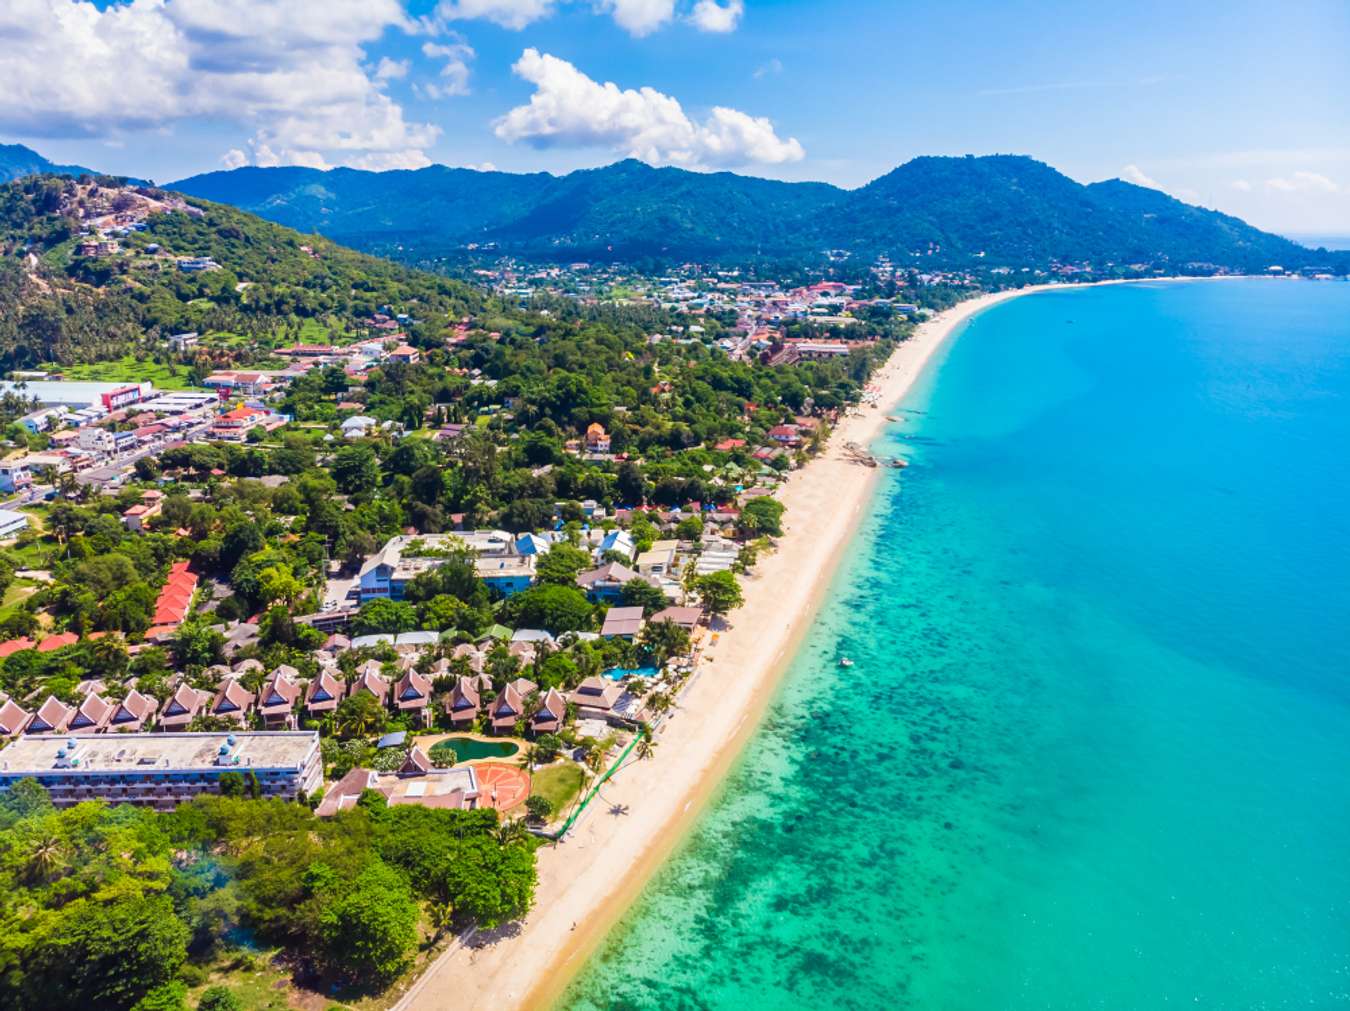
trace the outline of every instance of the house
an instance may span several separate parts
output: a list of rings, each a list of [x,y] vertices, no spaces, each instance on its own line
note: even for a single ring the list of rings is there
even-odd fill
[[[632,640],[638,636],[644,625],[644,609],[640,606],[634,607],[613,607],[606,613],[601,632],[602,637]]]
[[[591,423],[586,430],[585,439],[586,450],[591,453],[604,454],[609,453],[611,449],[612,439],[603,426],[598,423]]]
[[[11,462],[7,463],[0,463],[0,492],[12,494],[24,491],[31,487],[33,483],[31,474],[26,464],[22,462]]]
[[[151,498],[151,493],[147,492],[142,502],[132,506],[122,513],[122,520],[128,530],[134,532],[141,532],[145,530],[148,522],[156,516],[160,515],[163,503],[162,496],[157,493]]]
[[[640,578],[636,572],[620,563],[610,562],[598,568],[579,574],[575,581],[593,602],[612,602],[620,599],[622,588],[627,582]]]
[[[460,676],[451,692],[445,699],[444,710],[454,728],[461,729],[470,726],[477,717],[480,707],[480,699],[474,677]]]
[[[44,734],[60,734],[66,731],[75,714],[75,710],[63,703],[53,695],[49,695],[34,715],[25,729],[27,735]]]
[[[651,549],[638,555],[635,563],[637,571],[640,576],[658,579],[674,575],[677,542],[671,541],[655,542]]]
[[[516,722],[524,716],[523,701],[520,694],[512,685],[508,684],[491,704],[489,708],[489,725],[494,734],[509,734],[514,732]]]
[[[88,734],[104,732],[115,710],[113,705],[105,701],[96,692],[90,692],[79,705],[69,723],[67,731],[73,734]]]
[[[197,576],[189,570],[187,561],[180,561],[171,566],[168,577],[158,597],[152,621],[152,626],[175,626],[181,623],[189,608],[196,588]]]
[[[591,676],[582,681],[568,698],[569,702],[577,708],[580,718],[605,719],[609,717],[615,704],[624,693],[624,689],[619,683],[600,676]]]
[[[329,669],[321,669],[315,677],[310,681],[307,689],[305,706],[307,714],[312,717],[319,717],[336,709],[345,692],[345,685]]]
[[[425,677],[413,670],[408,670],[396,683],[394,693],[395,705],[398,710],[413,715],[424,728],[430,725],[431,717],[429,706],[432,688],[431,682]]]
[[[615,553],[631,561],[636,553],[636,545],[630,533],[626,530],[616,529],[607,533],[599,545],[599,552],[602,558],[611,552]]]
[[[157,700],[132,689],[121,702],[117,704],[108,722],[106,729],[110,731],[139,733],[144,730],[146,725],[157,709],[159,704]]]
[[[536,566],[536,555],[530,555],[503,557],[480,557],[475,564],[475,571],[478,576],[494,594],[504,597],[508,597],[529,588],[534,582]]]
[[[794,424],[780,424],[768,429],[767,436],[770,440],[783,446],[794,447],[801,445],[802,439],[799,427]]]
[[[544,696],[540,705],[530,717],[530,730],[533,734],[556,733],[560,730],[566,717],[566,699],[555,689],[551,687]]]
[[[233,677],[229,677],[222,682],[211,705],[210,714],[214,717],[231,720],[243,727],[246,723],[248,715],[254,706],[255,696]]]
[[[420,352],[415,348],[405,343],[394,348],[388,355],[388,361],[393,362],[407,364],[417,364],[420,360]]]
[[[419,574],[439,567],[444,562],[443,553],[450,549],[468,547],[479,559],[506,558],[515,556],[515,538],[505,531],[479,530],[452,534],[399,535],[392,538],[375,554],[369,557],[361,568],[358,583],[361,602],[377,598],[402,599],[406,585]],[[533,578],[533,568],[530,562],[529,576]],[[503,571],[503,579],[510,575]]]
[[[11,737],[16,736],[24,731],[32,717],[29,713],[11,699],[7,697],[0,707],[0,737]]]
[[[0,509],[0,539],[5,539],[16,536],[29,526],[29,519],[26,514],[12,510]]]
[[[184,731],[199,714],[210,698],[207,693],[192,688],[182,683],[166,703],[158,724],[158,729],[167,732]]]
[[[656,613],[649,619],[650,623],[670,622],[684,629],[692,634],[704,614],[700,607],[690,607],[672,606]]]
[[[348,692],[348,696],[354,696],[363,691],[372,694],[381,705],[387,705],[390,689],[389,682],[381,675],[366,668],[351,685]]]
[[[296,730],[295,704],[300,695],[298,671],[288,665],[280,665],[271,674],[259,692],[258,707],[266,730]]]

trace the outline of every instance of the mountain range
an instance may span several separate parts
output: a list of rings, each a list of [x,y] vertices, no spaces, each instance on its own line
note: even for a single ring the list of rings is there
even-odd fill
[[[1276,263],[1290,269],[1320,267],[1343,273],[1350,269],[1350,253],[1315,250],[1249,225],[1236,217],[1184,203],[1161,192],[1116,179],[1083,185],[1029,156],[918,157],[853,191],[818,182],[790,183],[740,175],[652,167],[633,159],[561,176],[430,166],[422,169],[378,172],[342,168],[246,167],[197,175],[168,184],[166,188],[241,209],[302,232],[315,233],[356,248],[418,262],[484,248],[544,260],[814,260],[831,250],[935,266],[1044,266],[1057,263],[1091,263],[1095,269],[1136,264],[1193,273],[1214,267],[1256,272]],[[54,164],[30,148],[0,145],[0,182],[37,172],[79,176],[91,170]]]
[[[1202,263],[1242,270],[1261,270],[1272,264],[1295,267],[1339,261],[1344,256],[1319,253],[1219,212],[1189,205],[1160,192],[1115,179],[1084,186],[1030,156],[919,157],[854,191],[814,182],[788,183],[739,175],[656,168],[634,160],[560,176],[431,167],[410,171],[249,167],[200,175],[169,184],[169,188],[250,211],[302,231],[315,231],[355,247],[428,259],[482,245],[541,259],[780,259],[817,257],[829,249],[937,264],[1032,265],[1081,262],[1183,267]]]

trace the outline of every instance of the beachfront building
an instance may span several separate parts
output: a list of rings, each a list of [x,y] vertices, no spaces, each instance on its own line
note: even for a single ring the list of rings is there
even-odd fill
[[[0,792],[5,792],[22,779],[35,779],[46,788],[55,806],[64,807],[98,798],[112,804],[127,803],[167,810],[202,793],[219,793],[222,774],[233,773],[256,779],[263,796],[296,799],[314,792],[322,783],[322,764],[317,731],[238,733],[104,734],[92,736],[46,735],[20,737],[0,754]]]
[[[360,767],[353,769],[330,788],[315,811],[319,817],[330,817],[355,806],[364,790],[374,790],[383,794],[391,806],[411,804],[443,809],[458,810],[476,808],[480,793],[477,775],[473,766],[467,765],[441,769],[432,766],[420,749],[413,748],[404,764],[397,772],[384,774]]]

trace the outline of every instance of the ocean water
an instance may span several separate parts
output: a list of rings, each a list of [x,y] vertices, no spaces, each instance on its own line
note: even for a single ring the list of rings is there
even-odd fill
[[[1031,295],[994,307],[968,322],[904,405],[911,411],[876,447],[912,458],[909,470],[889,473],[767,718],[712,807],[560,1002],[567,1009],[1090,1009],[1350,1007],[1350,284],[1252,281],[1128,285]]]

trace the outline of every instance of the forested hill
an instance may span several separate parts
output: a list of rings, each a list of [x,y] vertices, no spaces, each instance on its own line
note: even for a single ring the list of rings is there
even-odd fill
[[[656,169],[632,160],[558,177],[444,168],[377,173],[346,169],[246,168],[197,176],[172,184],[172,188],[245,209],[301,230],[314,230],[362,249],[440,256],[473,244],[541,258],[787,259],[816,257],[828,249],[845,249],[868,256],[884,253],[900,261],[921,255],[925,264],[1039,266],[1053,263],[1148,264],[1177,269],[1200,263],[1246,270],[1330,263],[1329,257],[1252,227],[1235,218],[1182,203],[1155,191],[1116,180],[1084,186],[1028,156],[926,157],[914,160],[853,192],[820,183],[782,183],[727,173],[703,174],[671,168]]]
[[[307,236],[231,207],[190,199],[150,187],[125,185],[109,179],[34,175],[0,185],[0,368],[26,367],[46,360],[68,363],[113,358],[178,331],[233,332],[256,339],[311,318],[338,332],[389,303],[416,316],[411,335],[440,334],[447,322],[479,309],[484,297],[472,287],[347,249],[319,236]],[[207,269],[184,269],[181,258],[208,257]]]
[[[14,144],[8,145],[0,144],[0,183],[7,182],[30,175],[39,174],[51,174],[72,176],[99,175],[96,171],[82,166],[55,164],[37,152],[23,145]]]

